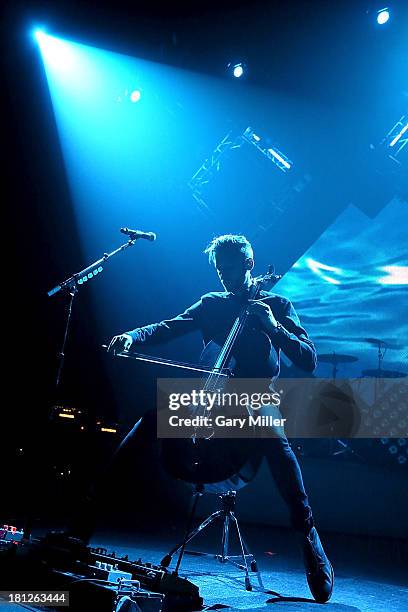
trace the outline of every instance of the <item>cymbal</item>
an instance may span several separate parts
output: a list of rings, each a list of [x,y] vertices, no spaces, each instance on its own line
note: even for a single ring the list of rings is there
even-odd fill
[[[328,354],[322,354],[318,355],[318,361],[324,363],[338,364],[339,363],[350,363],[358,361],[357,357],[350,355],[341,354],[333,353]]]
[[[362,377],[387,378],[398,378],[407,377],[408,374],[398,371],[388,370],[368,369],[362,371]]]
[[[404,347],[404,345],[396,342],[394,341],[385,341],[381,339],[371,338],[365,338],[364,341],[368,343],[376,346],[380,348],[397,349],[405,348]]]

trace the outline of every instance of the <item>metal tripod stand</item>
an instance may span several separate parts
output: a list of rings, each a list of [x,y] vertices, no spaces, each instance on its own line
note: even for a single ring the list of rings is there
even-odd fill
[[[221,508],[210,515],[199,525],[191,531],[191,527],[195,514],[199,497],[203,494],[203,486],[197,485],[195,492],[195,498],[190,516],[186,533],[183,542],[174,547],[161,561],[162,566],[167,567],[170,565],[172,558],[175,553],[179,552],[175,573],[177,573],[181,563],[184,553],[196,556],[204,556],[216,559],[222,563],[228,562],[245,572],[245,587],[247,591],[252,591],[252,586],[249,571],[256,573],[259,585],[263,590],[264,587],[255,557],[249,550],[247,545],[241,534],[237,518],[234,513],[236,497],[236,491],[231,490],[223,494],[219,495],[221,502]],[[222,521],[222,529],[221,554],[216,554],[201,552],[189,551],[185,549],[186,545],[205,528],[219,519]],[[229,555],[229,532],[230,522],[234,523],[241,551],[241,555]],[[242,563],[238,562],[241,559]]]

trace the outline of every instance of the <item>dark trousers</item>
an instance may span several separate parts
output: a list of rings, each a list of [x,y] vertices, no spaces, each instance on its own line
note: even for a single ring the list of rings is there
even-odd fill
[[[70,533],[88,542],[92,534],[97,517],[97,510],[106,488],[106,482],[114,482],[118,474],[134,462],[135,456],[143,454],[145,449],[152,446],[156,438],[156,411],[148,411],[145,416],[139,419],[124,438],[115,452],[109,465],[99,476],[88,492],[71,521],[69,528]],[[295,531],[307,534],[313,525],[312,513],[304,486],[299,463],[286,438],[277,437],[260,439],[259,443],[272,475],[278,489],[289,510],[291,524]]]

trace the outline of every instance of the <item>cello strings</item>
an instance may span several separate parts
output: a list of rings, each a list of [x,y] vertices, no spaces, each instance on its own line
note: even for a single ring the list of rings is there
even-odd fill
[[[244,305],[242,311],[235,321],[222,350],[216,362],[215,366],[218,366],[218,370],[224,370],[226,363],[229,358],[231,351],[236,339],[241,332],[244,326],[248,316],[248,312],[246,310],[246,305]],[[210,389],[214,391],[216,383],[220,378],[219,373],[211,373],[208,378],[204,388],[205,390]],[[254,291],[253,292],[252,303],[257,303],[262,302],[262,299],[256,299],[262,286],[262,277],[253,286]],[[206,408],[204,405],[203,407],[204,411]]]

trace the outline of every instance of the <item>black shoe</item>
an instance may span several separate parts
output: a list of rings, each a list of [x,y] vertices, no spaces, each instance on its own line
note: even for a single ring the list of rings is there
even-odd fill
[[[320,603],[325,603],[331,598],[334,581],[334,574],[332,565],[326,555],[315,527],[313,527],[307,535],[303,535],[302,540],[303,554],[307,580],[311,592],[315,600]]]

